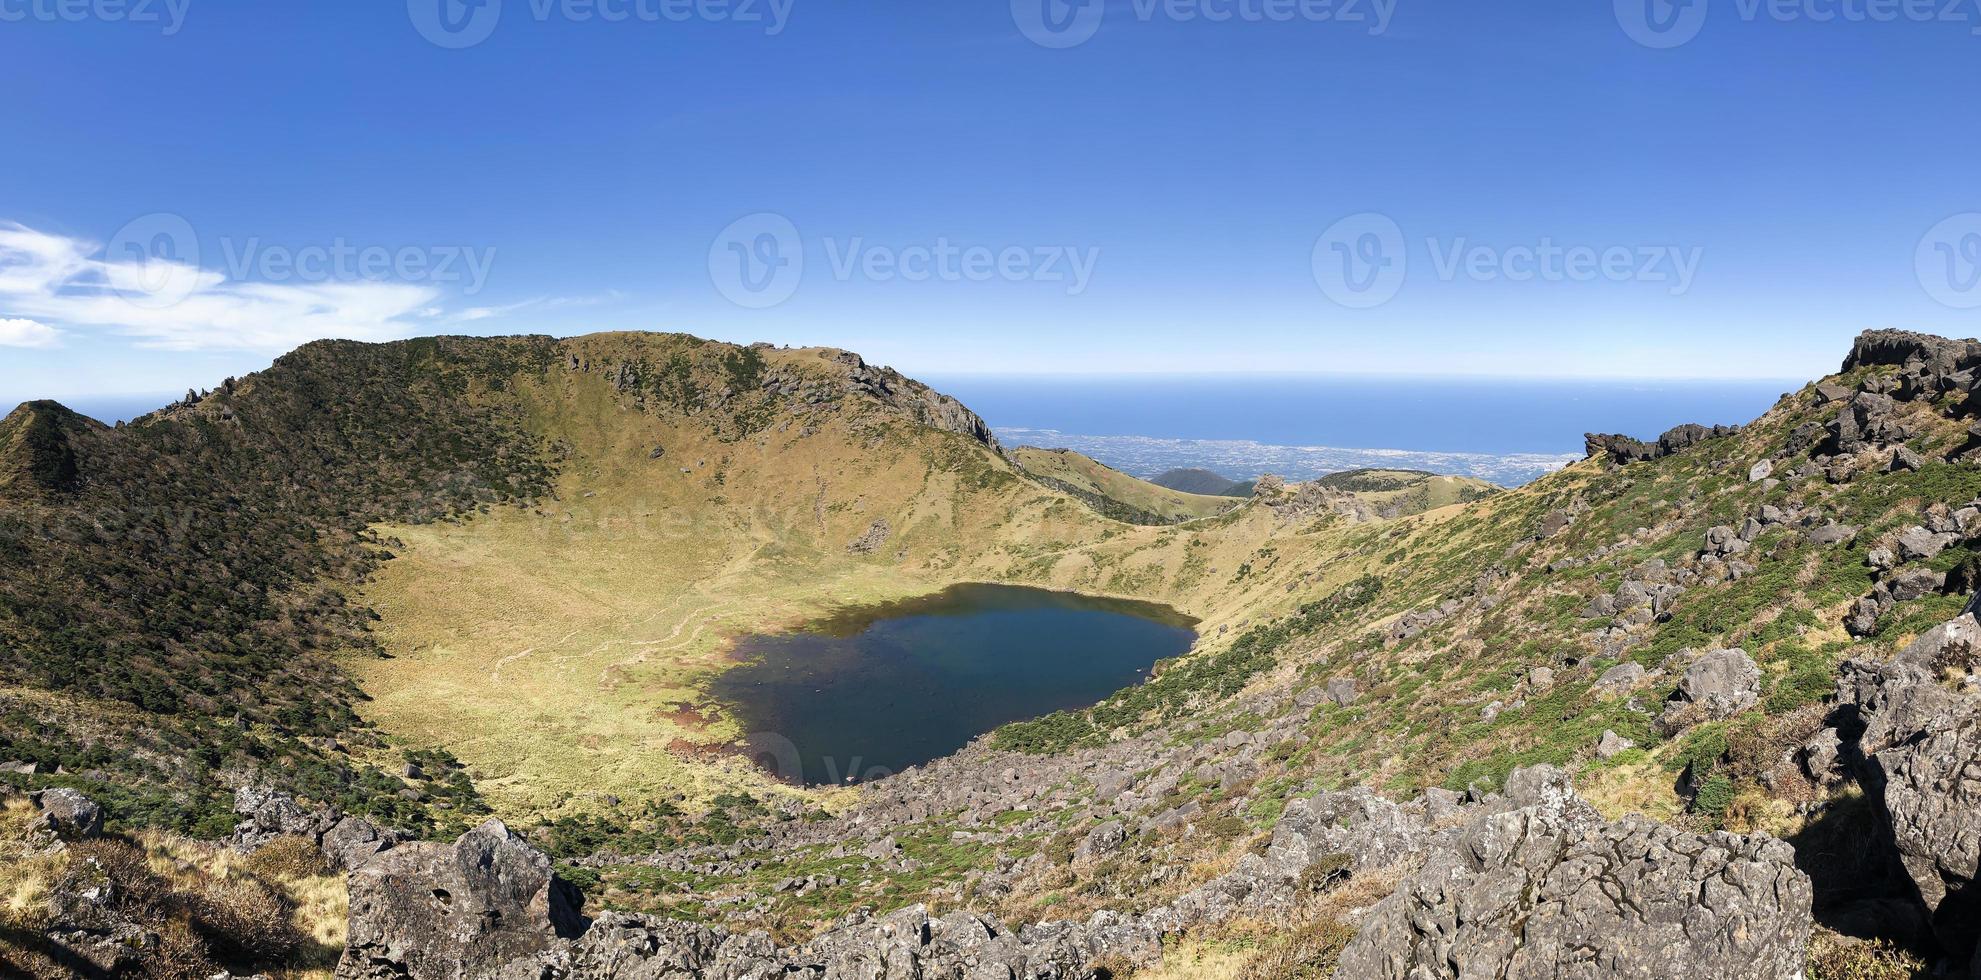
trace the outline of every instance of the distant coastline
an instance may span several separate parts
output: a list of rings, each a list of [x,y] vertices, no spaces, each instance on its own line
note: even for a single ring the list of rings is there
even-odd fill
[[[1582,454],[1503,454],[1427,452],[1406,450],[1274,445],[1248,440],[1209,440],[1132,436],[1099,436],[1063,433],[1056,430],[1005,427],[994,430],[1004,444],[1073,449],[1123,472],[1145,479],[1175,468],[1203,468],[1233,479],[1252,480],[1267,471],[1298,482],[1346,470],[1372,467],[1423,470],[1441,474],[1476,477],[1504,486],[1519,486],[1581,458]]]

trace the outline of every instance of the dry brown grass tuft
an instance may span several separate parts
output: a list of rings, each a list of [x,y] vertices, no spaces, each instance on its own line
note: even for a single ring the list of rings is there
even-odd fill
[[[270,880],[291,881],[324,876],[331,873],[332,869],[322,852],[314,842],[300,836],[287,836],[271,841],[255,851],[244,860],[243,867],[250,873]]]
[[[72,971],[42,935],[58,914],[50,897],[108,884],[112,912],[159,936],[158,947],[147,957],[140,975],[163,980],[197,980],[230,969],[237,973],[265,973],[283,980],[328,980],[344,941],[347,899],[343,877],[331,875],[312,845],[279,842],[266,853],[246,858],[233,850],[164,833],[146,833],[136,839],[102,838],[48,848],[26,834],[36,812],[24,798],[0,799],[0,976],[64,978]]]
[[[1883,941],[1857,939],[1819,929],[1811,942],[1808,955],[1808,973],[1811,980],[1913,980],[1927,975],[1927,965],[1917,958]]]

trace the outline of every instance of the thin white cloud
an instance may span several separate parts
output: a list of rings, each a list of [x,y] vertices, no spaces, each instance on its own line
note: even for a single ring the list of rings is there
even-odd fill
[[[189,264],[161,259],[98,257],[102,247],[86,241],[41,232],[16,224],[0,224],[0,312],[66,326],[112,329],[137,339],[141,346],[178,350],[223,350],[285,351],[313,340],[330,338],[375,341],[406,337],[418,332],[413,319],[432,309],[440,291],[430,286],[368,280],[288,283],[239,282]]]
[[[48,325],[26,318],[0,318],[0,347],[35,348],[48,348],[59,346],[61,333]]]
[[[600,294],[585,296],[562,296],[540,297],[500,306],[471,307],[461,311],[452,318],[459,322],[470,322],[488,319],[496,319],[528,310],[540,311],[577,306],[589,306],[614,301],[621,298],[622,294],[616,290],[610,290]]]

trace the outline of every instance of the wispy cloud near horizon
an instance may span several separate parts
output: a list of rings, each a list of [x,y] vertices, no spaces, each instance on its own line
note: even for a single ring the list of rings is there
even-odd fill
[[[429,285],[377,280],[305,282],[240,282],[191,263],[156,256],[116,257],[93,241],[39,231],[17,223],[0,223],[0,321],[30,323],[35,327],[14,327],[20,334],[46,347],[67,330],[110,330],[134,340],[139,346],[177,351],[238,350],[279,353],[313,340],[330,338],[370,341],[399,339],[419,333],[421,312],[434,310],[441,290]]]

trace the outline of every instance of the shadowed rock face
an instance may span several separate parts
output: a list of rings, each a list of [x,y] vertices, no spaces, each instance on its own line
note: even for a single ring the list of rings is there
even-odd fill
[[[576,891],[553,875],[549,859],[512,834],[501,822],[491,819],[451,845],[432,843],[407,844],[381,854],[350,876],[349,942],[336,973],[347,980],[468,980],[491,975],[505,964],[528,959],[563,938],[572,938],[584,931]]]
[[[1345,949],[1336,977],[1342,980],[1423,980],[1479,976],[1526,980],[1662,977],[1801,978],[1811,925],[1811,882],[1794,865],[1792,848],[1771,837],[1689,833],[1634,815],[1611,824],[1573,794],[1559,772],[1526,770],[1527,790],[1509,795],[1532,804],[1474,819],[1390,897],[1377,905],[1355,940]]]
[[[1958,961],[1974,955],[1981,936],[1981,766],[1981,698],[1953,689],[1953,681],[1963,679],[1971,692],[1981,641],[1981,627],[1968,612],[1927,632],[1890,662],[1851,661],[1842,668],[1838,697],[1857,739],[1844,748],[1868,794],[1880,804],[1896,850],[1941,947]]]

